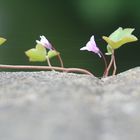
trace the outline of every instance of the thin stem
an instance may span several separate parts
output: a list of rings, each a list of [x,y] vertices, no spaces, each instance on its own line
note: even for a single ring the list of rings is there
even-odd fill
[[[50,60],[48,56],[46,56],[46,59],[49,67],[53,67],[52,66],[50,62]],[[54,70],[53,68],[52,71]]]
[[[60,55],[59,53],[57,56],[60,62],[61,67],[64,68],[64,64]],[[54,50],[56,51],[57,50],[53,47],[55,46],[52,47],[53,49]]]
[[[111,59],[109,64],[106,70],[106,73],[104,75],[106,78],[108,76],[109,72],[114,61],[114,51],[111,56]]]
[[[23,69],[27,69],[30,70],[28,69],[33,70],[53,70],[51,69],[58,71],[72,72],[76,72],[85,74],[89,75],[94,76],[92,73],[87,70],[78,68],[66,68],[58,67],[54,67],[50,66],[52,67],[48,66],[36,66],[22,65],[0,65],[0,69],[21,69],[19,70]]]
[[[48,56],[46,56],[46,59],[49,67],[53,67],[52,66],[50,62],[50,60]]]
[[[112,76],[113,74],[113,76],[116,75],[117,68],[116,63],[115,56],[113,52],[114,58],[114,62],[113,64],[114,68]]]
[[[94,76],[92,73],[84,69],[78,68],[64,68],[65,70],[65,72],[76,72],[80,73],[78,72],[86,74],[93,76]]]
[[[57,56],[60,62],[61,67],[64,68],[64,64],[60,55],[59,53]]]
[[[107,62],[105,57],[103,53],[100,51],[100,53],[103,59],[105,64],[105,68],[103,76],[104,77],[106,73],[107,69]]]

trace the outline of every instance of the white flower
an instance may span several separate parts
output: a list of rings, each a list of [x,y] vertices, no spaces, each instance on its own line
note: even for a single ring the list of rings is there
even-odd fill
[[[98,54],[99,57],[101,57],[100,51],[101,52],[97,46],[94,38],[94,35],[92,35],[90,39],[91,40],[87,42],[89,43],[85,44],[87,45],[83,47],[79,50],[85,50],[93,52],[97,54]]]
[[[41,37],[40,35],[40,41],[38,40],[35,41],[39,44],[40,44],[46,48],[50,50],[54,49],[53,48],[51,44],[46,38],[46,37],[42,35]]]

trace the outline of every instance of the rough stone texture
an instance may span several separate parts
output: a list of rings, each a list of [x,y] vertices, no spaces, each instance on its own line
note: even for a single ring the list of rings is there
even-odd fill
[[[110,77],[101,80],[97,78],[89,76],[77,74],[70,74],[54,72],[1,72],[0,75],[0,140],[139,140],[140,138],[140,66],[117,75],[118,76]]]

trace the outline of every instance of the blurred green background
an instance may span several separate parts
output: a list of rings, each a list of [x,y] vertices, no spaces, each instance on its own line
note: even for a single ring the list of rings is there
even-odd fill
[[[109,35],[115,30],[119,27],[134,27],[135,29],[134,34],[139,38],[140,34],[140,30],[139,26],[140,22],[140,0],[127,1],[129,0],[57,0],[0,0],[0,36],[7,38],[8,41],[0,48],[0,64],[21,64],[42,65],[46,65],[46,63],[29,63],[27,58],[23,52],[35,46],[35,40],[39,38],[40,35],[45,35],[48,39],[61,53],[65,66],[66,67],[74,67],[85,68],[95,73],[100,76],[104,68],[104,64],[97,55],[86,51],[79,51],[79,49],[85,45],[93,33],[95,35],[97,44],[105,53],[106,49],[106,44],[101,38],[102,35]],[[118,73],[134,67],[140,65],[140,45],[139,41],[134,43],[130,43],[125,45],[116,51],[116,56],[118,68]],[[54,65],[58,65],[55,59],[51,61]]]

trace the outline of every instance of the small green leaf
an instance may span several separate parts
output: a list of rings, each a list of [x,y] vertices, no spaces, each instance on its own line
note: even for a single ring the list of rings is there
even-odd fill
[[[108,44],[107,49],[107,53],[104,54],[108,55],[112,55],[113,51],[113,50]]]
[[[58,53],[60,52],[58,52],[54,50],[51,50],[49,51],[47,56],[49,57],[47,58],[51,58],[50,59],[60,54]]]
[[[34,61],[38,62],[36,61],[41,62],[46,61],[46,57],[47,53],[45,48],[40,44],[37,44],[36,47],[26,51],[25,54],[29,57],[29,61],[30,61],[36,62]]]
[[[0,37],[0,45],[1,45],[7,40],[5,38]]]
[[[124,28],[119,27],[117,30],[112,33],[109,37],[103,36],[103,38],[108,44],[112,49],[117,49],[123,45],[127,43],[137,41],[138,39],[136,36],[132,35],[132,32],[135,30],[132,28],[128,28],[122,29]]]

